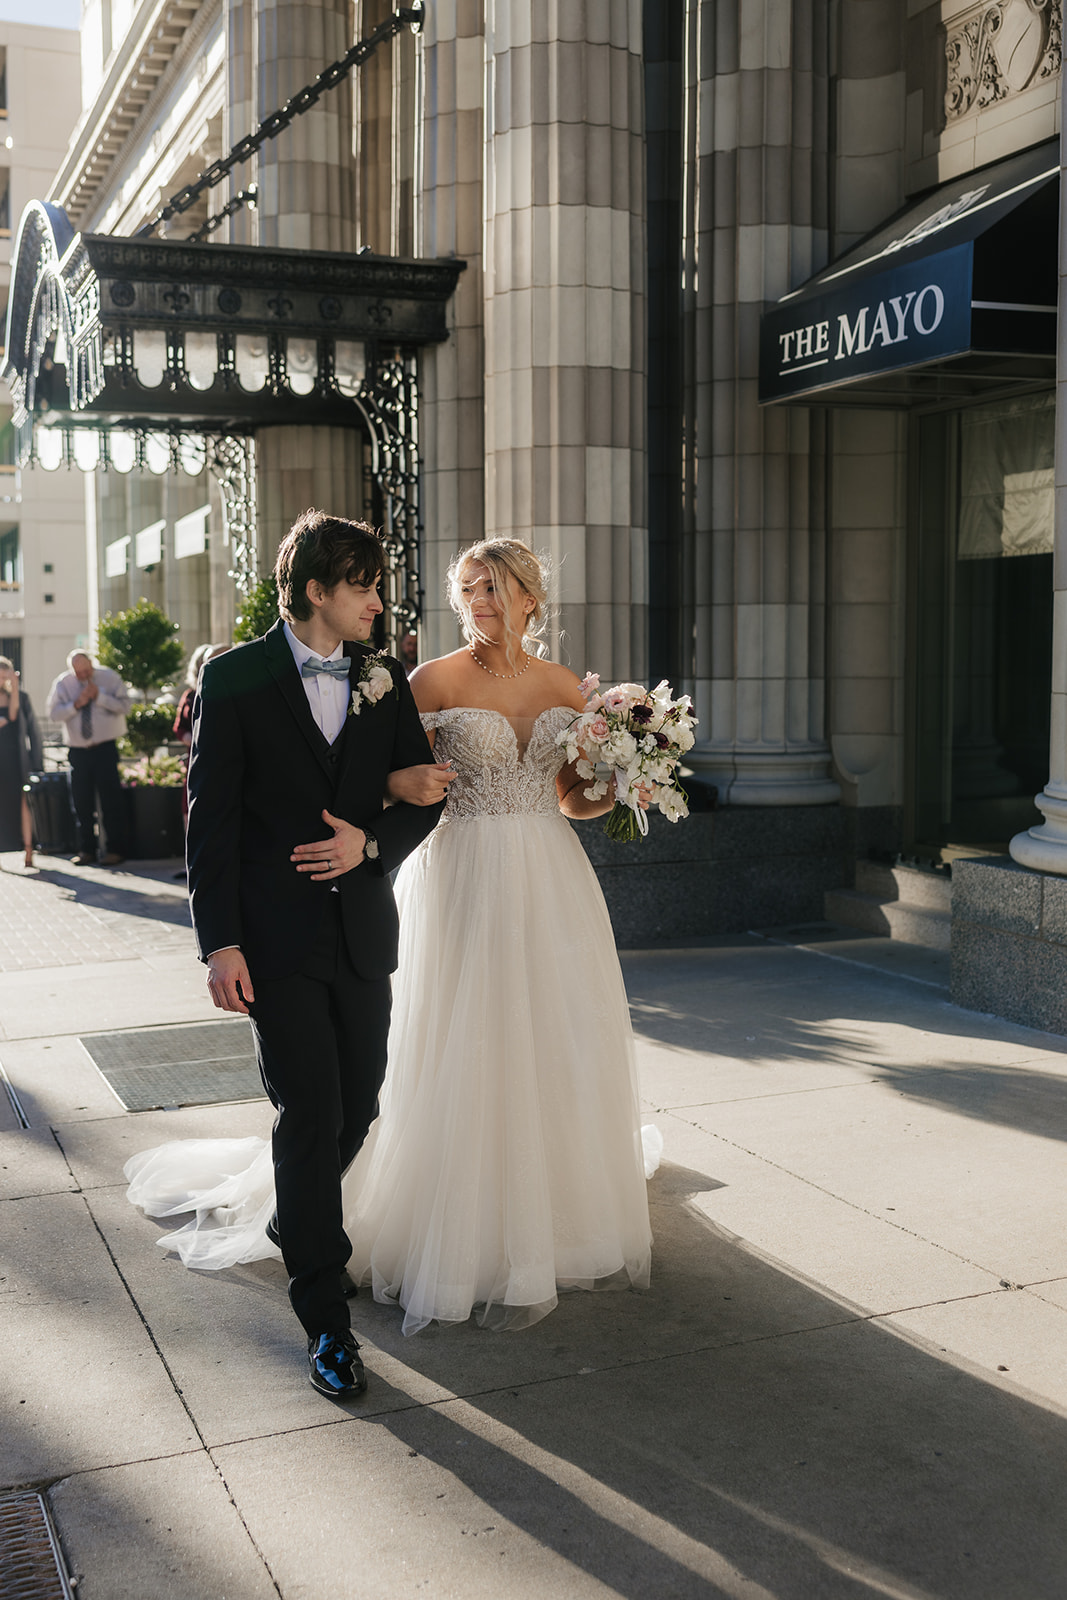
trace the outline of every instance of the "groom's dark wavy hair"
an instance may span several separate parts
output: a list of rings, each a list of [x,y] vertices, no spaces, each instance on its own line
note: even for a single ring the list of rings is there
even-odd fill
[[[279,547],[274,570],[278,591],[278,605],[282,616],[291,621],[306,621],[313,609],[306,593],[308,581],[316,580],[329,591],[342,582],[369,587],[376,583],[385,567],[385,551],[376,533],[368,523],[328,515],[324,512],[309,508],[298,517]]]

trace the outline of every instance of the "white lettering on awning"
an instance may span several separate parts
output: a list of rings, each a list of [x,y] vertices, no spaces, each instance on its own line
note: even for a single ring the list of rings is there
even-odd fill
[[[829,320],[806,324],[779,335],[780,359],[779,375],[867,354],[876,346],[886,347],[905,342],[914,336],[927,337],[936,331],[945,314],[945,294],[937,283],[861,307],[854,314],[838,313],[836,349],[831,353]]]

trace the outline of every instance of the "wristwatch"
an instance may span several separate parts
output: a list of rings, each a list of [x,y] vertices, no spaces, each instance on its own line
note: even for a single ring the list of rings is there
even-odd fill
[[[364,855],[367,860],[377,860],[380,856],[380,849],[378,841],[375,835],[367,829],[364,829],[365,836]]]

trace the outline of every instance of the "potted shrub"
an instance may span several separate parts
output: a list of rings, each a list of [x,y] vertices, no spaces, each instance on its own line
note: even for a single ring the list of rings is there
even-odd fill
[[[178,634],[178,625],[172,622],[160,608],[142,597],[135,606],[116,614],[107,613],[98,624],[98,658],[102,665],[112,668],[147,701],[149,694],[173,683],[183,665],[184,653]]]
[[[180,756],[167,755],[153,759],[149,753],[123,765],[122,783],[130,798],[131,834],[131,856],[136,859],[159,859],[183,854],[184,846],[184,830],[181,801],[185,777],[185,763]]]
[[[170,737],[174,711],[144,703],[131,707],[127,720],[127,746],[141,755],[141,760],[125,766],[122,781],[130,796],[130,853],[141,860],[181,854],[183,839],[181,804],[184,765],[174,758],[152,760],[152,752]],[[172,683],[180,671],[184,656],[177,627],[158,606],[142,598],[136,605],[117,614],[106,613],[98,625],[98,657],[102,664],[112,668],[147,701],[149,695]]]

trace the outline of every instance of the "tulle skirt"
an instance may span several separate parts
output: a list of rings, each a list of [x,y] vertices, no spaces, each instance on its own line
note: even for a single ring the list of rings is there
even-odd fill
[[[489,1327],[525,1326],[553,1310],[559,1289],[648,1285],[651,1243],[645,1180],[658,1161],[659,1132],[641,1129],[628,1007],[606,905],[585,853],[562,816],[525,814],[446,820],[408,860],[396,881],[401,930],[387,1073],[379,1118],[343,1182],[346,1227],[354,1247],[349,1272],[376,1297],[403,1306],[405,1334],[433,1321],[465,1321],[473,1312]],[[191,1267],[221,1267],[278,1253],[261,1232],[274,1207],[270,1148],[260,1140],[191,1140],[145,1152],[128,1162],[129,1199],[156,1217],[195,1211],[193,1221],[159,1241]]]

